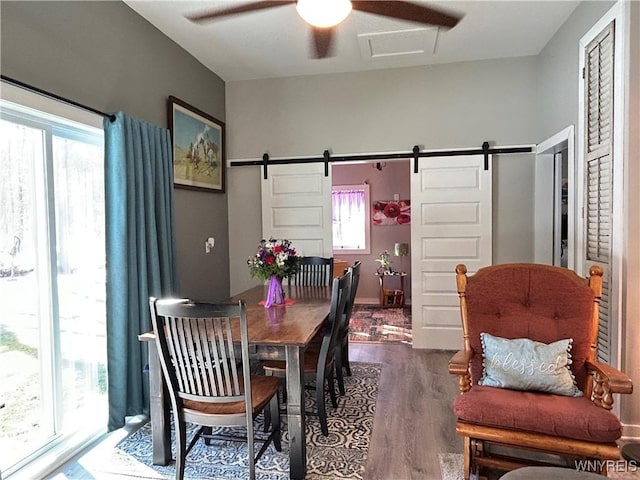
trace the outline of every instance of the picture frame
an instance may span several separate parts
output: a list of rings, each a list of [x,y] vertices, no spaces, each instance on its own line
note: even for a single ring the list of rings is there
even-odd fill
[[[225,123],[189,104],[173,96],[168,96],[168,122],[172,141],[174,173],[174,186],[182,188],[207,191],[217,193],[225,193],[226,158],[225,153]]]

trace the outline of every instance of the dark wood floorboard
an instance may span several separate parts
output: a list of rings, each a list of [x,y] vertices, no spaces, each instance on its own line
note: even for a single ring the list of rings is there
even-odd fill
[[[457,379],[448,373],[447,366],[453,352],[429,350],[415,350],[408,344],[364,344],[350,343],[350,356],[352,361],[382,363],[382,370],[372,436],[364,479],[369,480],[440,480],[439,453],[462,453],[462,440],[455,434],[455,418],[452,412],[452,401],[457,394]]]
[[[455,420],[451,410],[452,400],[457,394],[457,379],[447,373],[447,364],[453,352],[427,350],[415,350],[408,344],[368,344],[350,343],[350,361],[382,363],[382,369],[372,435],[364,480],[441,480],[438,453],[462,453],[462,441],[455,433]],[[81,479],[94,479],[75,458],[45,478],[52,480]],[[125,435],[126,431],[117,431],[101,441],[93,448],[109,448]],[[130,477],[123,472],[123,476],[117,475],[104,476],[105,480],[123,480]],[[139,425],[131,425],[128,430],[135,430]]]

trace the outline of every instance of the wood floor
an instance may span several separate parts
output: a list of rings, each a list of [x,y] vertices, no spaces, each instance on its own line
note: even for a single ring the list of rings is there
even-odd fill
[[[462,441],[455,433],[455,421],[451,410],[452,400],[457,393],[457,379],[447,373],[447,363],[453,352],[426,350],[415,350],[408,344],[378,344],[350,343],[350,357],[352,361],[381,363],[382,367],[374,424],[364,480],[441,480],[438,453],[462,453]],[[53,480],[76,479],[93,479],[77,461],[70,461],[47,478]],[[127,433],[119,430],[93,448],[110,448]],[[123,480],[130,477],[117,475],[108,476],[109,480]],[[137,425],[130,425],[129,430],[136,429]]]
[[[452,412],[452,401],[457,394],[457,379],[448,373],[447,366],[453,351],[415,350],[408,344],[357,344],[351,343],[350,348],[350,358],[354,361],[382,363],[382,369],[372,435],[364,479],[369,480],[439,480],[441,476],[438,453],[462,453],[462,439],[455,434],[455,419]]]

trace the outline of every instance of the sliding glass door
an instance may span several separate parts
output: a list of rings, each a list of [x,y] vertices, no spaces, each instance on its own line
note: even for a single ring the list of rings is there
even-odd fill
[[[106,423],[106,384],[105,293],[103,143],[102,131],[2,101],[0,108],[0,404],[0,470],[5,475],[24,465],[51,446],[103,429]]]

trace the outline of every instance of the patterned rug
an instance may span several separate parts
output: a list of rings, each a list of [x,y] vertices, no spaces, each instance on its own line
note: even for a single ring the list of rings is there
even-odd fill
[[[325,480],[332,479],[359,480],[363,478],[374,415],[381,369],[380,364],[352,363],[352,377],[345,377],[346,396],[339,398],[339,405],[337,410],[327,405],[329,436],[325,438],[321,433],[317,416],[308,416],[306,428],[307,440],[307,480]],[[150,424],[146,424],[121,442],[106,456],[101,452],[83,460],[83,466],[94,476],[82,478],[107,478],[111,475],[144,479],[175,479],[175,469],[173,463],[166,467],[153,465],[151,461],[152,452]],[[246,442],[219,441],[208,447],[200,439],[186,458],[185,480],[247,478],[248,469]],[[256,465],[256,480],[288,480],[289,459],[288,434],[286,427],[286,415],[283,415],[283,426],[282,451],[278,453],[271,444]],[[306,401],[307,411],[314,411],[315,403],[312,397],[313,392],[309,392]],[[255,422],[256,432],[262,432],[262,414]],[[187,440],[197,428],[193,427],[188,432]],[[242,436],[245,429],[238,429],[237,434]]]
[[[403,343],[412,344],[412,338],[411,307],[399,308],[380,308],[379,306],[365,305],[355,305],[352,314],[349,326],[350,330],[349,339],[350,342],[372,343]]]

